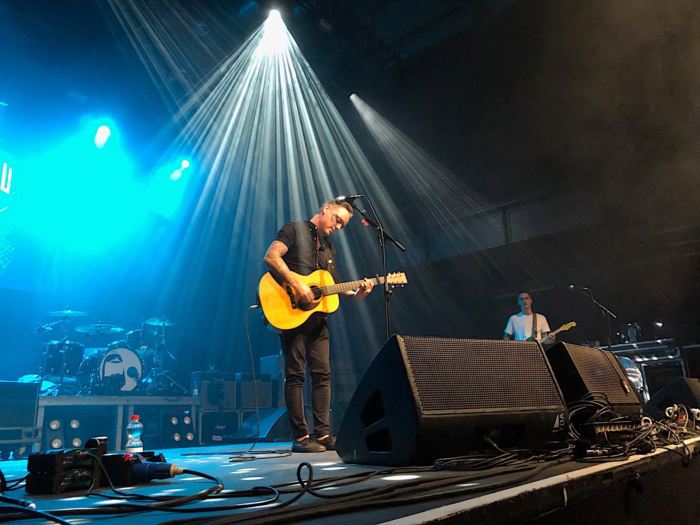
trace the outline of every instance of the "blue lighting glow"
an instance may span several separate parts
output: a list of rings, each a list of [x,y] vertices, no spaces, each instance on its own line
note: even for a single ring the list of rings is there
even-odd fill
[[[186,159],[182,159],[172,163],[162,166],[154,175],[149,185],[148,192],[148,201],[152,210],[164,217],[168,218],[172,218],[182,203],[187,187],[190,178],[189,173],[192,169],[192,164],[190,160]]]
[[[97,125],[93,120],[83,124],[77,132],[50,150],[27,159],[22,193],[17,194],[17,211],[21,218],[18,223],[39,242],[75,253],[93,254],[124,241],[141,226],[145,218],[144,192],[133,176],[133,164],[128,154],[122,149],[116,128],[102,125],[98,129],[106,128],[110,133],[102,132],[101,136],[110,138],[108,147],[96,147],[98,135],[93,135]]]
[[[94,139],[95,146],[98,148],[103,148],[109,139],[112,133],[110,128],[106,125],[102,125],[97,128]]]

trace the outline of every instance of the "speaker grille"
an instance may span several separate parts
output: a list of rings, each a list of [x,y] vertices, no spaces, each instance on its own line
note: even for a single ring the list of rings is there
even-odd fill
[[[592,348],[568,344],[566,346],[589,392],[597,392],[604,393],[607,397],[609,402],[614,405],[631,403],[640,404],[637,396],[630,396],[624,387],[622,381],[625,377],[621,372],[616,370],[617,361],[613,354]]]
[[[441,414],[458,412],[481,411],[485,409],[517,411],[558,407],[562,407],[562,399],[542,350],[536,342],[524,342],[406,336],[401,338],[410,378],[424,414]]]

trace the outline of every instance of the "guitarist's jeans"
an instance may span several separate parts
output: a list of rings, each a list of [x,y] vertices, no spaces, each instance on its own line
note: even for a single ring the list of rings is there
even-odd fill
[[[285,380],[284,391],[290,424],[295,438],[299,438],[309,434],[304,414],[303,386],[305,378],[305,370],[307,362],[311,376],[312,388],[312,401],[314,433],[319,437],[330,434],[330,401],[331,395],[330,380],[329,335],[325,317],[314,315],[302,325],[296,329],[282,332],[280,337],[285,361]]]

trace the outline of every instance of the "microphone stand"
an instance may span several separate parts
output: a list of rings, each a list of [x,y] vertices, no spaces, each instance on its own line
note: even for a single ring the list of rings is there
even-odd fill
[[[406,251],[405,246],[389,234],[383,226],[370,199],[365,195],[364,197],[367,201],[375,220],[368,216],[366,211],[359,208],[352,201],[350,204],[363,218],[366,223],[377,230],[378,240],[381,252],[384,281],[385,319],[386,338],[388,339],[391,334],[391,315],[390,302],[392,291],[389,287],[388,280],[388,274],[386,256],[386,240],[390,241],[398,248],[402,251]]]
[[[617,316],[609,309],[594,298],[590,288],[579,288],[586,297],[587,297],[599,308],[602,314],[606,317],[607,323],[608,350],[612,352],[612,334],[611,319],[617,319]]]

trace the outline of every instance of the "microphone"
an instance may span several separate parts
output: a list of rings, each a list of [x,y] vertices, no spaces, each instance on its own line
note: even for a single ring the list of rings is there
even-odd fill
[[[590,288],[586,287],[578,286],[572,283],[573,284],[569,284],[569,288],[570,290],[574,290],[576,289],[586,291],[590,291]]]
[[[342,195],[338,196],[334,199],[336,204],[340,204],[346,202],[350,204],[352,204],[355,200],[363,197],[363,195],[359,194],[358,195],[354,195],[346,196]]]

